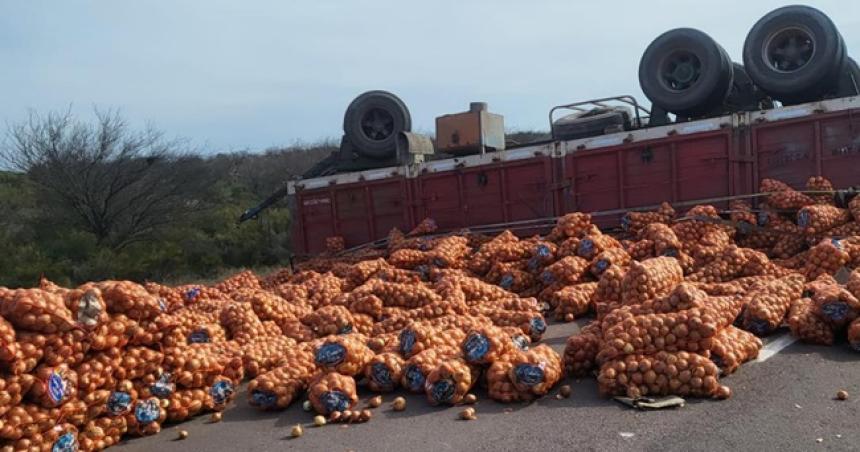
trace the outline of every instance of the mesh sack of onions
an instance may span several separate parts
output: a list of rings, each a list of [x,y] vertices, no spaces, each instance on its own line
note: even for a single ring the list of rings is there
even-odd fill
[[[115,366],[119,366],[121,363],[120,357],[122,352],[118,349],[111,349],[89,355],[82,363],[73,368],[78,376],[78,388],[83,393],[88,393],[93,391],[111,386],[115,383],[115,379],[113,375]]]
[[[807,234],[817,234],[825,232],[831,229],[845,224],[851,220],[851,215],[847,209],[843,209],[830,205],[825,205],[819,204],[804,207],[797,212],[797,225]]]
[[[187,389],[185,390],[178,390],[169,396],[166,411],[167,415],[166,420],[172,422],[181,422],[202,412],[207,400],[207,394],[205,390],[201,389]]]
[[[302,318],[301,322],[306,325],[319,337],[340,334],[345,334],[353,331],[354,320],[352,315],[346,307],[338,305],[330,305],[318,309]]]
[[[682,351],[674,353],[662,351],[652,355],[631,354],[603,363],[598,376],[599,391],[605,395],[625,395],[629,397],[672,395],[685,396],[727,398],[730,394],[730,389],[719,384],[719,369],[711,360],[701,355]]]
[[[248,299],[248,301],[260,320],[264,321],[269,320],[279,323],[284,320],[297,318],[301,318],[312,312],[311,307],[305,303],[293,301],[289,302],[277,295],[271,292],[259,290],[254,292]]]
[[[624,215],[621,220],[621,226],[626,231],[635,234],[650,224],[657,223],[669,223],[674,217],[676,213],[669,203],[663,202],[657,211],[647,212],[629,212]]]
[[[621,248],[621,244],[613,237],[596,231],[596,233],[591,233],[582,237],[577,246],[577,255],[589,260],[589,261],[602,252],[609,249],[616,248]]]
[[[86,334],[84,330],[75,329],[71,331],[55,335],[46,335],[46,342],[43,348],[42,364],[50,366],[56,366],[62,364],[67,364],[70,366],[75,366],[84,360],[88,345],[86,341]],[[27,333],[21,333],[23,337]]]
[[[66,306],[72,314],[72,317],[80,327],[88,329],[93,327],[108,320],[107,307],[100,290],[94,287],[90,287],[86,290],[81,289],[69,290],[64,290],[56,293],[60,293],[64,298],[64,302]]]
[[[78,430],[73,425],[66,423],[54,425],[46,431],[38,432],[30,432],[25,436],[5,446],[6,450],[13,451],[42,452],[65,451],[76,451],[79,449],[78,436]]]
[[[346,411],[356,406],[358,399],[355,382],[352,377],[343,375],[336,372],[322,373],[310,383],[308,391],[308,397],[313,407],[318,414],[328,415],[336,411]]]
[[[632,260],[642,261],[656,256],[654,249],[654,242],[649,240],[639,240],[637,241],[625,241],[623,244],[624,250],[630,255]]]
[[[561,357],[546,344],[541,344],[526,351],[520,351],[514,354],[511,358],[512,367],[509,371],[509,378],[517,390],[530,393],[539,396],[545,395],[561,378],[563,373]]]
[[[757,225],[757,216],[753,211],[751,205],[745,200],[736,199],[729,202],[730,218],[733,222],[740,223],[745,223],[751,225]]]
[[[585,276],[589,269],[590,262],[582,257],[574,256],[567,256],[544,268],[540,275],[540,280],[545,284],[549,284],[558,283],[562,285],[568,285],[577,283]]]
[[[122,436],[127,432],[128,427],[125,417],[99,417],[88,422],[81,430],[78,436],[80,448],[83,452],[99,451],[117,444]]]
[[[419,393],[424,392],[427,377],[432,370],[442,361],[459,355],[459,348],[451,347],[439,347],[437,348],[427,349],[410,357],[405,363],[402,373],[401,382],[401,386],[412,392]]]
[[[144,320],[137,322],[132,322],[130,327],[127,331],[130,337],[128,343],[131,345],[142,345],[153,346],[163,341],[165,337],[172,333],[172,331],[178,328],[178,324],[172,316],[165,315],[161,315],[152,320]]]
[[[711,359],[720,369],[723,375],[727,375],[733,373],[740,365],[757,357],[762,345],[761,340],[753,334],[730,325],[722,330],[714,337],[711,349]]]
[[[372,294],[360,294],[352,298],[352,300],[349,305],[349,310],[353,313],[359,313],[368,315],[372,317],[376,320],[381,320],[383,316],[384,304],[380,298]]]
[[[15,330],[12,324],[0,316],[0,368],[7,366],[18,357],[20,348],[16,340]]]
[[[217,290],[227,295],[230,295],[239,290],[246,289],[258,290],[262,288],[259,278],[250,270],[246,270],[235,274],[225,279],[212,287]]]
[[[517,293],[528,289],[536,285],[536,278],[530,273],[526,269],[528,262],[524,260],[515,262],[499,262],[493,265],[486,276],[487,280],[497,285],[506,290]]]
[[[845,250],[841,241],[832,239],[825,239],[820,242],[809,250],[805,257],[805,264],[801,270],[808,279],[814,279],[823,274],[835,274],[838,270],[849,262],[851,257]]]
[[[29,398],[34,402],[46,408],[51,408],[58,407],[70,400],[74,399],[77,394],[77,374],[66,365],[63,364],[58,366],[53,367],[42,365],[36,368],[33,374],[35,380],[28,393]]]
[[[428,252],[429,262],[438,267],[443,268],[458,268],[462,266],[463,261],[470,251],[467,238],[462,236],[448,236],[437,241],[433,249]]]
[[[244,303],[231,303],[226,305],[220,313],[220,324],[228,331],[230,338],[240,343],[247,343],[259,332],[263,330],[262,322],[256,314],[250,304]]]
[[[308,326],[304,324],[299,320],[293,319],[287,319],[289,320],[284,320],[278,323],[278,326],[281,330],[282,334],[299,342],[305,342],[313,340],[316,336],[315,332]]]
[[[165,400],[152,397],[150,398],[137,400],[134,404],[130,413],[126,415],[127,433],[133,436],[147,436],[156,434],[161,431],[161,424],[167,419],[167,412],[166,408],[169,402]]]
[[[768,204],[778,209],[795,210],[816,203],[812,198],[795,190],[783,182],[772,179],[763,179],[760,184],[760,191],[763,193],[769,193],[767,200]]]
[[[811,176],[806,183],[806,191],[824,192],[809,195],[814,201],[816,204],[833,204],[835,191],[831,182],[827,179],[821,176]]]
[[[384,282],[377,280],[370,280],[370,292],[382,299],[385,306],[395,306],[407,308],[416,308],[433,302],[440,301],[441,298],[430,288],[424,285],[401,283]]]
[[[508,354],[512,353],[517,349],[509,333],[503,329],[492,325],[489,325],[473,329],[468,332],[460,345],[462,355],[467,363],[475,365],[489,364]]]
[[[337,253],[343,251],[345,248],[345,239],[341,236],[333,236],[325,238],[325,247],[327,252],[332,253]]]
[[[403,374],[403,370],[405,366],[405,362],[401,356],[396,352],[384,352],[376,355],[368,362],[364,369],[364,375],[367,379],[369,388],[373,391],[378,392],[388,392],[392,391],[398,386]]]
[[[721,326],[718,318],[709,310],[698,308],[692,308],[684,311],[660,314],[649,314],[633,316],[613,325],[604,331],[604,340],[597,358],[603,360],[613,359],[620,355],[638,353],[651,354],[661,350],[672,351],[707,352],[712,344],[712,339]]]
[[[291,338],[282,336],[272,337],[261,338],[242,346],[242,360],[244,369],[246,375],[252,378],[260,374],[282,365],[287,351],[296,346],[296,341]]]
[[[36,380],[34,376],[26,374],[18,376],[6,376],[0,377],[0,416],[2,416],[13,407],[19,405]]]
[[[262,374],[251,380],[247,389],[249,403],[253,406],[266,410],[285,409],[307,385],[315,370],[314,358],[312,352],[297,347],[290,350],[285,356],[284,365]]]
[[[302,285],[306,288],[308,295],[308,302],[315,307],[324,306],[330,304],[333,299],[342,293],[343,280],[329,273],[326,273],[303,282]]]
[[[467,334],[461,328],[447,328],[440,326],[435,326],[418,324],[414,324],[401,331],[398,337],[398,349],[402,356],[409,358],[425,350],[440,347],[458,347]]]
[[[429,264],[431,257],[427,252],[419,250],[405,248],[394,251],[388,256],[388,263],[393,266],[402,269],[414,269],[419,266]]]
[[[158,298],[152,295],[142,286],[130,281],[103,281],[94,285],[99,288],[107,308],[108,312],[116,314],[124,314],[132,319],[138,320],[151,319],[155,317],[165,310],[167,307],[158,302]]]
[[[89,333],[90,348],[94,350],[104,350],[117,347],[123,347],[127,345],[132,336],[132,329],[140,325],[121,314],[110,316],[110,319],[94,328]]]
[[[375,354],[365,345],[366,338],[357,334],[344,335],[330,336],[318,340],[312,345],[315,362],[318,367],[326,371],[333,371],[350,376],[358,375]]]
[[[510,355],[492,363],[487,369],[485,374],[488,394],[491,399],[504,403],[508,403],[533,400],[534,396],[529,391],[519,391],[511,380],[510,373],[514,366],[511,360],[514,356]]]
[[[459,403],[472,387],[477,380],[479,372],[476,368],[472,368],[461,358],[450,357],[440,361],[427,375],[425,383],[425,391],[428,402],[432,405],[448,404],[453,405]]]
[[[853,294],[843,287],[836,285],[829,285],[819,287],[812,296],[813,310],[820,319],[828,323],[835,328],[840,329],[860,316],[860,302]]]
[[[860,223],[860,196],[854,196],[848,204],[848,209],[854,221]]]
[[[860,269],[855,269],[850,275],[846,287],[855,297],[860,298]]]
[[[189,389],[200,388],[211,385],[215,378],[221,375],[230,376],[243,376],[242,358],[221,355],[209,344],[192,344],[187,346],[165,349],[163,367],[171,373],[176,384],[181,387]]]
[[[204,405],[206,410],[211,411],[222,411],[226,409],[228,403],[233,400],[237,392],[236,383],[232,380],[226,377],[217,377],[212,385],[206,389],[207,397]]]
[[[591,282],[567,286],[553,294],[555,310],[555,316],[557,320],[561,320],[569,322],[587,313],[591,308],[593,298],[597,290],[598,282]]]
[[[591,227],[591,215],[584,213],[577,212],[567,214],[559,218],[555,227],[557,234],[563,237],[580,237],[588,231]]]
[[[666,224],[660,223],[652,223],[643,228],[638,234],[639,240],[646,240],[653,242],[655,256],[675,256],[682,248],[682,244],[673,229]]]
[[[114,361],[114,376],[121,381],[127,379],[131,380],[139,378],[150,373],[157,372],[165,358],[162,352],[142,346],[131,346],[124,349],[120,355],[119,360]]]
[[[734,279],[747,267],[745,267],[750,261],[751,255],[745,252],[745,250],[734,245],[730,245],[717,254],[710,262],[701,267],[693,274],[687,276],[687,280],[696,282],[713,283],[726,282]]]
[[[792,302],[790,308],[787,319],[787,323],[790,329],[792,336],[796,337],[806,343],[820,345],[833,345],[835,337],[835,333],[833,327],[822,319],[814,312],[812,300],[808,298],[800,298]]]
[[[589,269],[592,275],[599,278],[605,270],[613,266],[615,266],[623,268],[628,266],[632,258],[624,248],[620,247],[618,248],[613,248],[603,251],[595,257],[590,263]]]
[[[546,330],[547,324],[542,314],[531,311],[512,311],[501,309],[482,307],[475,307],[470,311],[473,316],[481,316],[489,318],[494,325],[501,327],[518,327],[535,342],[540,340]]]
[[[801,297],[805,280],[802,275],[793,274],[789,276],[771,281],[763,282],[753,287],[746,295],[748,302],[742,316],[742,324],[744,329],[760,336],[769,334],[780,325],[788,312],[792,301]]]
[[[259,280],[261,288],[268,290],[271,290],[280,285],[288,282],[293,274],[293,270],[288,266],[272,272]]]
[[[68,331],[74,327],[74,323],[71,312],[66,308],[62,296],[39,289],[22,289],[10,290],[4,288],[0,293],[0,315],[17,328],[29,331],[47,334],[53,334]]]
[[[568,337],[564,351],[564,367],[567,375],[577,377],[582,377],[587,375],[595,369],[596,365],[596,357],[602,340],[599,334],[599,328],[590,328],[586,327],[578,335],[572,335]]]
[[[59,416],[59,409],[55,408],[45,408],[37,404],[23,403],[9,409],[7,413],[0,418],[0,439],[15,440],[38,433],[46,431],[54,426]]]
[[[483,303],[502,298],[511,297],[512,293],[505,290],[495,285],[484,282],[477,278],[464,276],[462,277],[455,277],[465,295],[467,303],[471,305],[479,303]]]
[[[665,295],[683,280],[683,270],[675,259],[668,257],[658,257],[639,262],[632,262],[629,269],[622,279],[621,288],[621,300],[623,304],[637,304],[653,298]]]

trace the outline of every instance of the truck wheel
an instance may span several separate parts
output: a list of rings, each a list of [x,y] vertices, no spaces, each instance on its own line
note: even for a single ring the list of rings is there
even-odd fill
[[[602,135],[610,129],[627,130],[630,128],[630,110],[619,106],[618,108],[602,108],[589,111],[571,114],[563,117],[557,120],[553,123],[552,130],[554,139],[564,139],[569,140],[590,137]]]
[[[400,132],[411,130],[411,119],[409,111],[401,99],[387,91],[375,90],[363,93],[352,101],[345,112],[343,130],[348,140],[354,145],[356,152],[367,157],[380,159],[389,157],[394,155],[396,147],[396,138]]]
[[[724,104],[724,112],[754,111],[764,109],[769,109],[773,108],[773,103],[764,92],[759,89],[749,77],[743,65],[737,63],[733,63],[733,81],[730,93]]]
[[[654,40],[646,49],[640,62],[639,71],[639,79],[642,90],[652,103],[680,116],[690,117],[703,114],[722,104],[728,93],[732,83],[732,63],[725,50],[706,34],[696,29],[680,28],[665,32]]]
[[[767,93],[786,104],[806,102],[816,100],[829,91],[833,90],[841,72],[846,55],[845,44],[833,22],[821,11],[807,6],[794,5],[777,9],[769,13],[756,22],[746,37],[743,49],[744,65],[751,79]]]

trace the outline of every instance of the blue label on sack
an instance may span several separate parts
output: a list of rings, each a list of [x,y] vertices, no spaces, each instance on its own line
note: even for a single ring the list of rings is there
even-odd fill
[[[189,289],[184,293],[186,301],[191,302],[195,301],[195,300],[200,294],[202,289],[194,287],[196,288]]]
[[[802,210],[798,212],[797,219],[797,225],[803,228],[810,226],[811,220],[808,210]]]
[[[547,326],[544,319],[540,317],[535,317],[530,320],[530,326],[533,333],[537,333],[537,335],[542,335],[546,330]]]
[[[545,270],[547,271],[542,272],[540,276],[541,280],[546,284],[548,285],[552,283],[555,279],[553,274],[549,270]]]
[[[209,393],[216,405],[222,405],[229,402],[235,392],[234,384],[227,380],[220,380],[215,382],[210,389]]]
[[[52,448],[52,452],[76,452],[78,449],[78,443],[75,434],[71,432],[67,432],[62,435],[53,443]]]
[[[521,350],[525,351],[529,349],[530,342],[528,338],[522,335],[518,335],[511,338],[515,346]]]
[[[420,368],[416,365],[409,365],[404,372],[406,379],[408,389],[414,392],[421,391],[423,388],[426,380],[426,376],[422,373]]]
[[[422,238],[418,238],[419,243],[419,247],[418,245],[419,250],[423,251],[427,251],[432,248],[430,243],[429,243],[424,239]]]
[[[850,309],[846,303],[842,302],[836,302],[832,303],[827,303],[821,306],[821,309],[823,316],[832,321],[844,321],[847,317],[849,313]]]
[[[632,223],[632,219],[629,213],[622,215],[621,222],[621,224],[622,230],[627,231],[630,229]]]
[[[346,351],[345,347],[338,343],[325,343],[317,349],[315,356],[316,363],[323,366],[335,366],[343,362],[346,355]]]
[[[148,424],[158,420],[161,414],[161,410],[157,400],[149,399],[151,400],[140,401],[136,404],[134,415],[138,423],[142,425]]]
[[[436,382],[431,386],[430,393],[431,398],[438,403],[447,403],[451,401],[455,393],[455,383],[449,379],[444,379]]]
[[[175,385],[169,381],[171,376],[171,373],[163,373],[159,378],[154,384],[150,386],[150,390],[151,394],[159,398],[164,399],[170,397],[173,393],[175,389]]]
[[[437,257],[432,260],[433,265],[437,266],[435,267],[443,268],[447,267],[447,266],[446,262],[442,259]]]
[[[541,366],[532,364],[520,364],[515,367],[514,373],[517,383],[527,386],[534,386],[543,382],[545,377],[544,371]]]
[[[540,244],[542,245],[538,245],[536,249],[536,253],[537,257],[543,258],[547,258],[551,256],[551,252],[550,248],[546,245]]]
[[[164,312],[167,310],[167,306],[166,302],[163,297],[158,297],[157,299],[160,311],[163,312]]]
[[[841,250],[843,249],[842,245],[842,241],[840,239],[832,238],[831,239],[831,244],[839,250]]]
[[[590,257],[594,252],[594,243],[592,239],[588,238],[583,238],[579,243],[577,249],[577,254],[581,257]]]
[[[415,332],[409,329],[404,329],[399,336],[399,349],[401,353],[405,356],[409,356],[413,349],[416,341]]]
[[[762,227],[767,225],[769,222],[769,215],[766,211],[761,211],[757,213],[756,217],[757,225]]]
[[[463,344],[462,348],[466,360],[471,363],[476,363],[481,361],[486,357],[490,350],[490,341],[483,335],[474,333],[469,335]]]
[[[62,376],[56,372],[51,372],[47,384],[48,394],[51,400],[56,404],[58,404],[62,402],[65,396],[66,383]]]
[[[500,282],[499,285],[500,286],[505,289],[510,289],[513,285],[514,281],[514,277],[509,274],[507,274],[502,277]]]
[[[327,414],[336,411],[344,411],[350,408],[350,398],[342,392],[338,391],[329,391],[322,394],[320,398],[320,401],[327,412]]]
[[[394,384],[392,377],[391,371],[388,366],[380,362],[376,362],[371,367],[371,379],[378,385],[383,388],[389,389],[393,388]]]
[[[662,256],[669,257],[678,257],[679,255],[679,251],[677,248],[671,247],[663,250],[662,255]]]
[[[188,337],[188,343],[210,343],[211,341],[210,337],[207,331],[203,330],[198,330],[191,333]]]
[[[604,272],[611,264],[608,259],[600,259],[596,261],[595,266],[596,270],[600,273]]]
[[[131,394],[120,391],[115,391],[111,393],[107,402],[107,410],[110,415],[117,416],[126,413],[130,409],[132,402]]]
[[[268,391],[254,390],[251,395],[252,399],[254,405],[264,408],[270,408],[275,406],[277,402],[277,396],[273,393]]]
[[[529,259],[527,266],[530,271],[534,271],[540,267],[541,261],[541,260],[536,257],[533,257]]]
[[[349,324],[342,327],[338,330],[338,334],[342,335],[347,334],[349,334],[353,332],[353,325]]]
[[[422,265],[417,266],[415,270],[418,272],[422,280],[428,280],[429,278],[430,267],[426,265],[422,264]]]

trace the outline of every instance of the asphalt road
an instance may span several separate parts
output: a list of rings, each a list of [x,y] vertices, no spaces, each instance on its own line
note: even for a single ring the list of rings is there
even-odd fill
[[[607,450],[686,451],[751,450],[761,451],[860,450],[860,354],[851,352],[845,344],[832,347],[818,347],[795,343],[784,333],[766,340],[766,360],[744,364],[738,372],[721,380],[733,389],[733,398],[724,401],[690,400],[684,408],[646,412],[634,410],[599,396],[595,379],[569,380],[574,395],[567,399],[548,397],[529,404],[500,404],[488,399],[483,391],[476,390],[479,400],[475,407],[479,419],[472,421],[458,420],[459,407],[431,408],[421,396],[402,393],[384,395],[386,403],[375,411],[373,420],[365,424],[312,427],[312,413],[303,412],[299,401],[283,412],[259,412],[250,407],[243,392],[224,414],[222,423],[210,424],[206,415],[182,424],[165,426],[160,435],[130,440],[112,450],[127,452],[140,451],[261,451],[290,450],[313,451],[504,451]],[[561,352],[567,336],[578,327],[574,324],[551,325],[544,340]],[[388,403],[397,395],[404,395],[408,400],[405,412],[392,412]],[[303,424],[306,430],[301,438],[289,439],[292,425]],[[847,402],[833,399],[838,389],[845,389],[851,394]],[[175,439],[178,429],[188,430],[190,436],[181,442]],[[362,401],[373,394],[364,391]]]

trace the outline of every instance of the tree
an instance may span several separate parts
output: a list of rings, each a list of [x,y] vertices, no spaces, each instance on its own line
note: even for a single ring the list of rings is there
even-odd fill
[[[94,235],[99,245],[117,249],[145,240],[165,225],[179,221],[203,207],[205,198],[202,194],[206,185],[205,166],[199,158],[180,152],[181,142],[165,140],[162,133],[151,127],[133,132],[118,112],[96,112],[95,124],[79,120],[68,111],[44,116],[32,113],[27,121],[10,126],[0,156],[13,169],[24,173],[40,190],[43,207],[54,209],[59,221],[73,220],[81,229]]]

